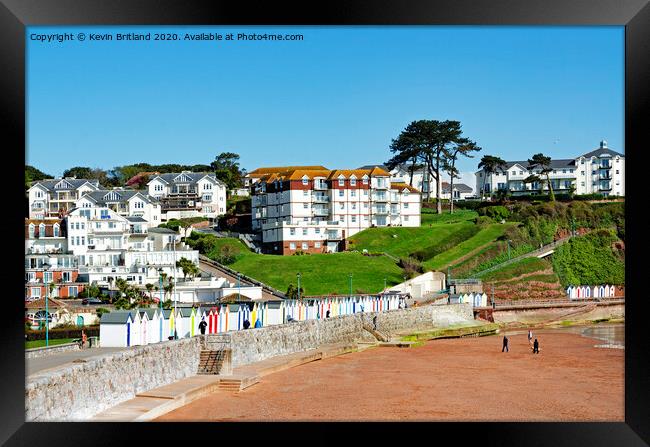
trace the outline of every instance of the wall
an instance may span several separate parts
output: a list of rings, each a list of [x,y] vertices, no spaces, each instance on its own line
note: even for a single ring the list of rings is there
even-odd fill
[[[202,340],[198,337],[143,346],[138,346],[119,351],[87,358],[85,363],[70,364],[29,376],[25,389],[26,421],[57,421],[86,419],[104,410],[134,397],[137,393],[168,384],[186,377],[196,375]]]
[[[582,313],[570,314],[579,310],[579,307],[566,307],[546,308],[511,310],[498,310],[493,311],[493,317],[495,322],[509,322],[538,323],[555,319],[571,321],[598,320],[597,319],[609,318],[613,319],[624,318],[625,314],[625,308],[624,304],[619,304],[609,305],[599,304],[593,311]],[[562,317],[566,314],[566,318]]]
[[[29,349],[25,350],[25,358],[28,359],[47,356],[53,354],[57,354],[63,352],[77,351],[81,349],[80,348],[78,343],[67,343],[63,344],[47,347],[42,347]]]
[[[366,313],[335,317],[323,320],[309,320],[260,328],[230,332],[225,334],[207,335],[207,349],[217,349],[228,347],[232,350],[232,365],[235,367],[267,359],[271,357],[314,349],[325,344],[351,342],[367,337],[361,322],[371,323],[373,317],[377,314],[377,326],[379,331],[393,333],[400,331],[426,329],[443,326],[462,321],[473,320],[472,307],[468,304],[438,306],[434,305],[393,310],[379,313]]]

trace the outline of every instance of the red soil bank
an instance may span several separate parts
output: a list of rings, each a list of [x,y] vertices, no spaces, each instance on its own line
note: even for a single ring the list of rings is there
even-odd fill
[[[160,417],[156,421],[370,421],[374,420],[445,421],[624,421],[624,350],[593,347],[603,342],[575,334],[539,331],[535,334],[540,341],[541,353],[533,356],[525,334],[510,336],[510,353],[501,353],[502,336],[429,341],[425,346],[413,348],[375,348],[314,362],[263,377],[261,382],[239,393],[216,392]]]

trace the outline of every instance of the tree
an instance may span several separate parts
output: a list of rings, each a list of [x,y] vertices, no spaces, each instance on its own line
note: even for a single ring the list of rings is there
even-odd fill
[[[442,211],[440,196],[441,190],[441,170],[444,170],[444,160],[455,147],[470,143],[468,139],[462,137],[461,125],[459,121],[420,120],[411,122],[400,134],[392,146],[405,157],[415,157],[424,164],[426,177],[423,183],[431,185],[427,178],[432,177],[436,182],[437,211],[439,215]],[[427,193],[427,200],[430,196],[430,187]]]
[[[215,172],[216,178],[225,183],[228,189],[233,189],[239,186],[241,182],[242,173],[239,167],[239,155],[231,152],[225,152],[216,156],[215,160],[210,165]]]
[[[396,154],[384,164],[390,171],[402,164],[410,163],[410,167],[408,169],[410,176],[408,185],[413,186],[413,178],[415,170],[420,169],[425,166],[418,164],[418,159],[419,153],[417,147],[414,143],[413,139],[410,135],[402,133],[397,139],[393,139],[390,148],[391,152]]]
[[[153,301],[153,298],[152,293],[155,287],[154,284],[148,283],[145,286],[145,287],[149,294],[150,299]]]
[[[199,268],[190,260],[186,258],[182,257],[179,261],[176,262],[176,267],[181,268],[183,272],[184,281],[188,275],[192,278],[199,274]]]
[[[75,177],[81,179],[87,179],[91,178],[92,171],[90,167],[81,167],[77,166],[66,170],[63,173],[63,177]]]
[[[549,191],[549,198],[551,202],[555,202],[555,198],[550,179],[550,172],[552,172],[551,163],[551,157],[545,156],[541,153],[538,153],[528,160],[528,168],[532,170],[533,169],[540,168],[540,174],[545,175]]]
[[[453,194],[454,178],[460,178],[458,170],[455,166],[458,156],[465,156],[469,158],[473,158],[471,152],[479,151],[482,149],[476,145],[476,143],[466,139],[464,141],[460,141],[458,145],[447,152],[444,163],[445,170],[450,176],[450,213],[453,213]]]
[[[25,165],[25,189],[29,189],[31,187],[31,183],[41,180],[54,178],[52,176],[45,173],[34,167],[29,165]]]
[[[478,168],[484,170],[483,183],[481,189],[481,197],[483,200],[485,191],[485,182],[488,176],[500,170],[505,169],[506,163],[504,160],[498,157],[490,155],[484,155],[479,163]]]
[[[298,299],[299,295],[298,287],[294,286],[293,284],[289,284],[286,294],[285,294],[288,299]],[[300,298],[304,297],[304,291],[303,287],[300,287]]]

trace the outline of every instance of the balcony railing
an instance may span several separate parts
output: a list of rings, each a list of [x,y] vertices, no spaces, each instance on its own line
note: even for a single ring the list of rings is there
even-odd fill
[[[598,165],[598,169],[603,170],[607,170],[611,169],[612,166],[610,165]]]
[[[316,207],[312,208],[312,215],[319,216],[328,216],[330,213],[328,208],[319,208]]]
[[[372,200],[376,202],[388,202],[389,200],[389,196],[386,194],[376,194],[372,195]]]
[[[375,189],[381,189],[383,190],[388,189],[388,183],[386,182],[384,182],[380,184],[379,183],[374,186]]]
[[[316,203],[326,203],[330,200],[328,195],[320,194],[316,194],[312,195],[312,201]]]
[[[139,229],[135,229],[131,228],[129,232],[130,234],[143,235],[147,235],[148,233],[148,231],[147,230]]]
[[[385,208],[377,208],[373,210],[373,213],[379,215],[386,215],[390,214],[389,209]]]
[[[188,191],[179,191],[173,192],[173,191],[168,194],[168,197],[198,197],[198,192],[195,190],[190,190]]]
[[[329,240],[339,240],[342,238],[340,232],[337,232],[329,231],[326,233],[328,241]]]
[[[600,185],[598,189],[600,190],[598,191],[610,191],[612,190],[612,186],[610,185]]]
[[[327,190],[328,188],[328,186],[326,182],[321,182],[315,181],[313,184],[313,189],[318,190]]]

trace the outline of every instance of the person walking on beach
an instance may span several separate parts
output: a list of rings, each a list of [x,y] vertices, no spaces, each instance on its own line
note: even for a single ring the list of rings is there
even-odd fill
[[[534,340],[533,349],[533,353],[539,353],[539,344],[537,339]]]
[[[327,310],[326,313],[326,318],[330,318],[330,310]]]
[[[533,335],[532,330],[529,329],[528,334],[528,339],[530,345],[532,343]]]
[[[81,345],[82,349],[85,348],[87,340],[87,336],[85,332],[86,331],[82,329],[82,343]]]
[[[207,324],[204,318],[203,317],[201,321],[199,324],[199,330],[200,328],[201,335],[205,335],[205,331],[206,331]]]
[[[508,343],[508,339],[506,335],[504,333],[503,342],[502,352],[509,352]]]

